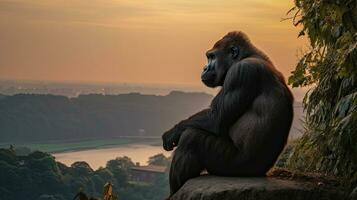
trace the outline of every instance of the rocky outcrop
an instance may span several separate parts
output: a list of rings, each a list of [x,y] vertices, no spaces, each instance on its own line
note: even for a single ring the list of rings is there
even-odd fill
[[[346,199],[345,194],[341,191],[332,188],[328,188],[323,185],[304,181],[285,180],[277,178],[263,177],[249,178],[231,177],[219,177],[206,175],[188,181],[171,199],[174,200],[276,200],[317,200],[321,199],[326,200],[341,200]]]

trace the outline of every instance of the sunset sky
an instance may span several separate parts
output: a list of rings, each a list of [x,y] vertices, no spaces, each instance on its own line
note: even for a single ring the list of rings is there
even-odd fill
[[[300,28],[294,27],[290,21],[281,22],[281,18],[286,18],[285,14],[293,5],[293,1],[285,0],[207,0],[203,1],[193,0],[53,0],[0,0],[0,79],[31,80],[80,81],[179,84],[200,84],[200,73],[206,61],[205,53],[214,43],[228,32],[234,30],[240,30],[246,32],[250,37],[254,44],[267,53],[279,69],[287,77],[294,68],[300,49],[306,49],[306,40],[296,38]]]

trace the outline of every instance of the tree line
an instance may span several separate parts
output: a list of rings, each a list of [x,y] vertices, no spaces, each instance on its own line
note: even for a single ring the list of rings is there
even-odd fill
[[[32,152],[26,155],[16,152],[16,149],[0,149],[0,199],[5,200],[16,200],[20,199],[37,200],[64,200],[73,199],[80,191],[92,197],[103,197],[103,187],[108,183],[113,184],[113,194],[116,194],[120,199],[133,200],[139,200],[144,199],[151,200],[162,199],[168,195],[168,174],[159,174],[152,184],[143,184],[130,182],[129,178],[130,174],[130,168],[135,165],[129,157],[121,157],[108,161],[105,167],[101,167],[97,170],[93,170],[88,163],[81,161],[75,162],[70,167],[56,161],[54,157],[50,154],[38,151]],[[169,159],[162,154],[158,154],[149,159],[149,165],[169,165]]]

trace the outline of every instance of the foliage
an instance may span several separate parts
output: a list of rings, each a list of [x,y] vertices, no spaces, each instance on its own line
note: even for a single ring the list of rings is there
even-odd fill
[[[35,200],[40,199],[57,200],[72,199],[79,191],[90,196],[99,197],[103,197],[103,187],[106,183],[110,183],[114,186],[111,194],[118,195],[118,199],[133,200],[145,199],[150,200],[162,199],[168,195],[168,188],[167,173],[157,177],[153,184],[135,184],[128,181],[130,167],[135,165],[129,157],[121,157],[108,161],[106,167],[94,170],[85,162],[75,162],[69,167],[61,163],[55,161],[54,157],[49,154],[37,151],[24,156],[16,155],[16,153],[8,149],[0,149],[0,200],[15,200],[22,199]],[[113,198],[107,195],[107,199]]]
[[[134,164],[129,157],[125,156],[123,157],[119,157],[113,160],[108,161],[106,165],[106,168],[113,173],[113,176],[118,180],[118,184],[119,184],[122,186],[127,185],[129,174],[130,167],[134,166]]]
[[[163,154],[161,153],[150,157],[148,161],[149,166],[150,165],[167,166],[171,163],[170,158],[168,158]]]
[[[292,152],[296,145],[298,141],[296,140],[292,140],[288,142],[283,151],[280,155],[276,163],[275,164],[276,167],[282,167],[286,166],[286,164],[291,156],[292,154]]]
[[[86,95],[81,95],[75,98],[69,98],[64,96],[25,94],[18,94],[0,99],[0,124],[1,130],[0,139],[1,143],[35,143],[51,141],[86,140],[95,139],[103,139],[114,138],[120,136],[159,136],[163,132],[171,127],[174,123],[207,106],[212,98],[209,94],[199,93],[172,92],[166,96],[148,95],[142,95],[137,93],[114,95],[102,95],[98,94]],[[81,148],[98,146],[98,141],[94,144],[89,141],[85,143],[70,144],[71,148],[75,145]],[[69,148],[69,144],[52,145],[51,151],[60,151],[64,149]],[[39,150],[48,150],[48,146],[40,146]],[[115,144],[113,140],[110,144]]]
[[[304,105],[306,112],[306,132],[296,147],[288,163],[288,167],[309,171],[315,171],[342,177],[356,185],[357,177],[357,84],[357,4],[356,0],[340,0],[336,1],[326,0],[295,0],[295,7],[288,12],[295,12],[293,19],[295,25],[303,25],[299,36],[307,35],[310,41],[310,49],[301,58],[289,79],[289,83],[294,87],[303,86],[313,87],[306,95],[304,99]]]
[[[16,147],[15,149],[16,155],[20,155],[24,156],[30,154],[32,152],[30,148],[26,147]]]

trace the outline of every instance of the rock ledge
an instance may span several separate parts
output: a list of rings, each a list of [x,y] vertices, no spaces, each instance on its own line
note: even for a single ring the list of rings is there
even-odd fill
[[[340,191],[325,188],[321,186],[308,182],[297,181],[266,177],[251,177],[247,178],[235,177],[220,177],[205,175],[188,181],[176,194],[172,196],[171,200],[249,200],[272,200],[276,199],[283,200],[316,200],[320,199],[327,200],[341,200],[347,197]]]

